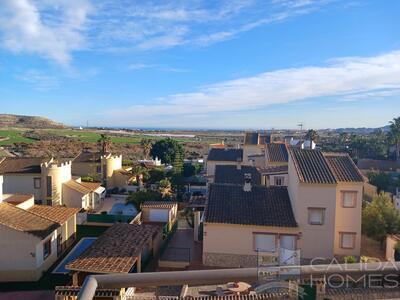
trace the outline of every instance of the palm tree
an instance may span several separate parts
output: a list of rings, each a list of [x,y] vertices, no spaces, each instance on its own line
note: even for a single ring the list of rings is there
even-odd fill
[[[143,152],[146,160],[149,157],[153,144],[151,139],[142,139],[140,143],[140,144],[143,148]]]
[[[313,129],[309,129],[306,134],[305,137],[305,139],[310,141],[310,150],[312,147],[312,142],[317,140],[318,136],[318,133]]]
[[[396,160],[399,160],[400,158],[400,117],[397,117],[390,121],[390,131],[389,136],[391,140],[396,146]]]
[[[159,190],[163,198],[169,198],[172,194],[172,187],[171,183],[169,179],[165,178],[165,179],[160,180],[159,185]]]
[[[137,165],[133,167],[131,172],[136,176],[136,182],[137,182],[139,186],[141,186],[143,182],[143,179],[148,177],[149,173],[147,169],[141,165]]]
[[[110,136],[109,136],[106,134],[101,134],[99,139],[98,142],[100,145],[101,146],[101,150],[102,154],[104,154],[108,152],[112,141]]]

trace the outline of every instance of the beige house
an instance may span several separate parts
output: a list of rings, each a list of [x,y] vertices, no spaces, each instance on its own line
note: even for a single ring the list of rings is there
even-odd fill
[[[364,178],[351,159],[347,154],[333,153],[326,153],[316,150],[304,150],[291,148],[289,152],[289,180],[288,189],[295,217],[302,232],[302,236],[299,242],[299,247],[302,251],[301,255],[306,261],[317,257],[322,258],[342,257],[348,255],[360,256],[361,238],[361,215]],[[314,245],[318,240],[318,246]]]
[[[34,199],[45,204],[58,205],[62,204],[62,184],[72,179],[71,178],[71,161],[61,161],[53,159],[31,158],[4,158],[0,163],[0,174],[3,174],[3,193],[8,194],[21,193],[34,195]]]
[[[141,205],[142,213],[142,219],[143,223],[155,223],[168,224],[168,230],[171,230],[177,219],[178,204],[176,202],[158,201],[146,201]]]
[[[98,183],[89,183],[81,182],[80,178],[72,177],[71,172],[72,165],[70,161],[61,161],[53,159],[31,158],[5,158],[0,163],[0,174],[3,174],[3,190],[4,194],[18,194],[33,195],[35,201],[43,204],[54,205],[54,206],[63,205],[70,207],[89,209],[96,209],[105,197],[105,189]]]
[[[75,221],[77,210],[71,208],[43,206],[34,205],[27,209],[23,209],[9,203],[3,202],[0,206],[0,281],[36,281],[43,275],[41,274],[50,267],[72,242],[75,236],[76,228]]]
[[[265,145],[271,142],[271,136],[267,134],[264,134],[256,132],[246,132],[245,134],[243,148],[243,160],[244,164],[257,164],[259,155],[262,159],[264,157]]]
[[[122,188],[129,184],[129,183],[137,178],[130,172],[131,168],[123,168],[122,163],[122,155],[114,155],[110,153],[104,154],[97,152],[82,151],[77,157],[75,157],[72,162],[72,174],[76,176],[91,176],[100,180],[104,183],[107,189],[113,188],[115,187]]]
[[[269,186],[287,186],[288,182],[288,156],[287,145],[284,143],[270,143],[265,145],[265,167],[259,169],[262,175],[262,180],[264,185]]]
[[[272,264],[290,264],[294,258],[293,253],[298,249],[297,242],[300,235],[300,230],[297,225],[286,188],[280,187],[253,186],[248,178],[244,185],[232,184],[210,184],[207,204],[204,215],[203,250],[203,264],[208,266],[225,267],[256,267],[259,256],[268,257]]]
[[[94,210],[98,208],[104,201],[106,192],[105,188],[100,185],[100,183],[85,182],[81,182],[80,178],[69,181],[63,184],[63,202],[67,207],[71,207],[82,208],[86,210]]]
[[[243,163],[243,149],[211,148],[206,159],[206,174],[208,178],[209,182],[213,182],[213,180],[215,173],[215,169],[217,165],[235,165]]]
[[[244,182],[234,184],[222,183],[210,184],[204,220],[203,261],[204,265],[227,267],[239,267],[254,266],[260,253],[264,257],[269,251],[271,262],[274,257],[277,263],[293,262],[293,251],[299,251],[300,262],[307,263],[314,258],[321,262],[326,259],[341,258],[348,255],[359,256],[361,237],[361,215],[364,178],[348,155],[339,153],[326,153],[316,150],[290,149],[288,159],[288,187],[272,185],[265,186],[253,185],[250,174],[244,174]],[[287,166],[274,166],[278,168]]]

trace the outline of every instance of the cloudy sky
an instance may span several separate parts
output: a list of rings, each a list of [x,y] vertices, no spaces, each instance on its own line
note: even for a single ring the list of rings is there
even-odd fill
[[[222,128],[295,128],[300,121],[308,128],[383,126],[400,112],[400,0],[232,0],[210,1],[192,0],[150,1],[116,0],[0,0],[0,112],[44,116],[72,125],[121,126],[143,127]]]

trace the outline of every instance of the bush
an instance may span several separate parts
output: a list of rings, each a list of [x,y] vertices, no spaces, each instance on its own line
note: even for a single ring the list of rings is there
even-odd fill
[[[353,256],[345,256],[344,258],[344,262],[347,263],[356,263],[357,261],[355,257]]]

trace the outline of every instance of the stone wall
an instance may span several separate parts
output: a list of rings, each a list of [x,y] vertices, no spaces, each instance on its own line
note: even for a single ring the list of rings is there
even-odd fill
[[[233,268],[244,267],[257,267],[257,255],[244,255],[230,254],[216,253],[212,253],[205,252],[203,255],[203,264],[208,266],[225,267]]]

